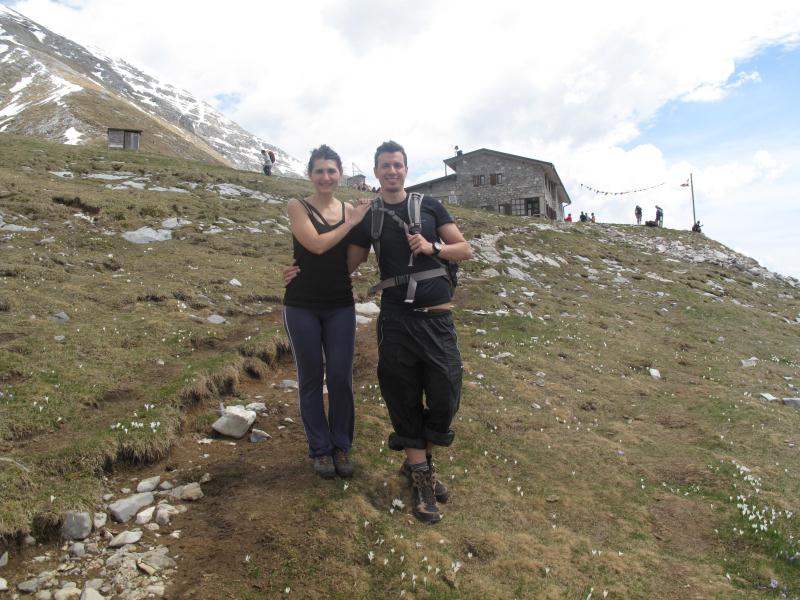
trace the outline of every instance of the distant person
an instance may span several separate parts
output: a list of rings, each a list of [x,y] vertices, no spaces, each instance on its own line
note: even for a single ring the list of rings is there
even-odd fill
[[[349,234],[370,210],[370,201],[366,198],[354,205],[344,203],[333,197],[343,172],[340,156],[328,146],[323,145],[312,152],[307,169],[314,191],[308,198],[291,198],[286,205],[292,234],[295,264],[299,268],[295,277],[287,284],[283,301],[284,322],[297,369],[300,412],[315,473],[322,478],[351,477],[355,470],[348,456],[353,440],[355,419],[352,374],[355,334],[355,311],[348,259]],[[323,398],[323,374],[328,387],[328,410],[326,414]]]
[[[580,217],[579,218],[580,222],[584,222],[585,223],[588,219],[588,218],[585,212],[581,211]]]
[[[594,212],[592,212],[591,215],[591,221],[592,223],[596,223],[596,217]]]
[[[660,206],[656,206],[656,217],[655,221],[656,221],[658,227],[663,227],[663,210]]]
[[[565,222],[570,223],[572,222],[572,217],[570,212],[566,217]]]
[[[702,225],[701,225],[700,221],[696,221],[693,226],[692,229],[692,231],[698,233],[702,233],[701,229]]]
[[[271,176],[273,166],[275,162],[275,153],[271,150],[267,151],[266,149],[261,150],[263,165],[262,172],[267,176]]]
[[[641,206],[637,205],[635,208],[635,216],[637,223],[637,225],[641,225],[642,215],[643,217],[643,212]]]

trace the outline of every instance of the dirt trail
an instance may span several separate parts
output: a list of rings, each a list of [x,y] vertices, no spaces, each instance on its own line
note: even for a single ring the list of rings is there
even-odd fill
[[[166,544],[178,562],[178,574],[167,589],[168,598],[212,599],[252,597],[271,597],[283,589],[289,573],[310,560],[319,562],[318,574],[325,576],[324,551],[320,542],[326,516],[324,510],[307,511],[308,493],[318,492],[322,503],[333,487],[343,486],[343,480],[323,481],[313,474],[298,408],[296,390],[287,391],[272,386],[281,380],[297,378],[292,357],[287,355],[277,362],[268,379],[261,381],[244,377],[237,387],[238,396],[223,399],[227,404],[260,401],[267,405],[267,413],[259,417],[254,426],[271,434],[272,440],[255,444],[247,439],[215,438],[211,444],[198,444],[199,435],[187,435],[175,448],[168,459],[145,470],[117,478],[117,487],[124,485],[132,477],[138,479],[157,474],[180,481],[194,481],[209,472],[212,480],[203,484],[204,498],[187,506],[189,511],[173,518],[171,529],[182,531],[179,540],[161,535],[159,543]],[[358,390],[359,377],[374,376],[372,328],[368,326],[359,331],[354,386]],[[299,583],[292,579],[292,596],[307,598],[326,597],[313,581]],[[209,413],[217,407],[213,400],[194,409]],[[295,423],[284,422],[285,417],[291,418]]]

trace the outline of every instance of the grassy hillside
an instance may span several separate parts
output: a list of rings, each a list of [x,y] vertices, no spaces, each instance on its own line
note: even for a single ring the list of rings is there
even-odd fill
[[[302,432],[277,434],[269,449],[213,447],[207,454],[215,480],[198,506],[195,531],[212,511],[234,510],[244,522],[213,530],[213,561],[207,550],[207,532],[193,534],[191,512],[183,528],[181,570],[188,580],[176,582],[175,597],[271,598],[290,589],[298,598],[772,598],[799,595],[797,496],[800,411],[759,397],[800,396],[800,294],[794,281],[775,277],[745,258],[696,233],[599,224],[553,225],[456,208],[455,217],[476,251],[476,259],[463,266],[456,317],[466,375],[455,445],[440,454],[439,468],[453,490],[444,521],[433,527],[416,524],[407,509],[391,510],[395,497],[409,502],[397,473],[400,457],[385,448],[388,420],[376,386],[374,333],[370,325],[358,327],[356,448],[359,475],[346,485],[313,479],[302,446]],[[280,270],[291,259],[284,215],[285,198],[309,191],[308,183],[150,155],[61,146],[0,134],[0,534],[10,544],[19,532],[52,532],[64,510],[94,507],[113,479],[133,465],[162,471],[166,456],[172,464],[197,460],[193,435],[208,435],[219,399],[231,404],[259,396],[272,408],[275,419],[293,416],[292,397],[271,384],[292,376],[280,316]],[[127,242],[120,234],[174,218],[192,222],[174,230],[171,240],[140,245]],[[356,285],[360,295],[376,277],[366,266]],[[228,322],[214,326],[207,317],[221,314]],[[759,362],[747,368],[739,362],[752,356]],[[50,318],[63,311],[69,321]]]

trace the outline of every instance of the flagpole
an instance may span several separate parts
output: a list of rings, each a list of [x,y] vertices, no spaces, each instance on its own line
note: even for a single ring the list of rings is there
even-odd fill
[[[692,201],[693,213],[693,228],[696,223],[697,223],[695,207],[695,203],[693,187],[693,180],[691,172],[690,174],[690,185]]]

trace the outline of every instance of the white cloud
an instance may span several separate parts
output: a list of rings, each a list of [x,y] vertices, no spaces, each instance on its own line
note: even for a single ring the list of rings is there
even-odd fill
[[[718,101],[726,97],[734,90],[740,87],[746,83],[752,82],[756,83],[761,82],[761,75],[757,72],[741,72],[731,83],[723,82],[705,83],[700,85],[696,88],[683,96],[683,101],[694,102],[713,102]]]

